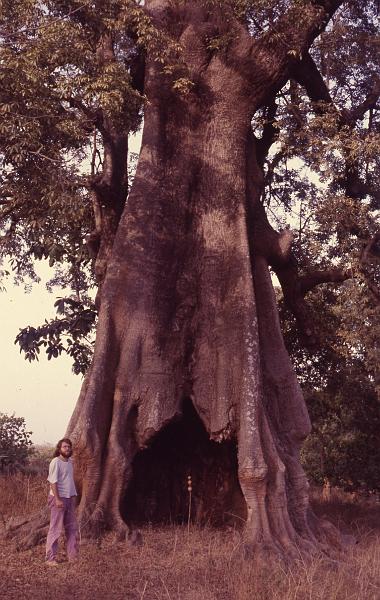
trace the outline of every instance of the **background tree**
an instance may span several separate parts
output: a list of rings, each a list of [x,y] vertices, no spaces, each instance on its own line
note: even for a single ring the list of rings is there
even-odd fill
[[[13,415],[7,415],[0,412],[0,469],[3,470],[6,468],[17,468],[25,464],[31,452],[32,443],[30,437],[32,432],[27,432],[24,418]]]
[[[318,336],[304,299],[317,285],[354,279],[365,310],[365,325],[370,336],[378,300],[377,155],[378,121],[376,111],[378,88],[373,50],[377,13],[376,3],[325,1],[201,2],[178,3],[155,0],[142,6],[133,2],[22,2],[5,4],[2,35],[6,64],[2,86],[6,115],[0,132],[4,155],[3,195],[4,253],[17,255],[16,269],[20,275],[32,272],[33,248],[69,265],[64,274],[79,297],[89,283],[90,253],[97,258],[91,267],[100,289],[96,305],[100,309],[94,357],[68,431],[77,445],[81,490],[80,515],[89,532],[111,527],[124,537],[141,489],[141,471],[164,474],[169,495],[160,497],[157,477],[143,495],[156,504],[155,517],[182,516],[185,506],[177,481],[190,471],[197,474],[198,506],[212,511],[212,497],[223,507],[234,505],[246,519],[244,539],[253,550],[293,553],[339,542],[334,530],[313,515],[307,503],[306,481],[299,462],[299,446],[309,430],[308,417],[282,339],[267,265],[275,271],[305,344],[318,348]],[[141,154],[127,203],[127,134],[138,126],[144,100],[144,130]],[[171,477],[165,466],[175,439],[180,459]],[[294,233],[285,227],[284,212],[297,211],[298,230]],[[377,379],[373,349],[367,344],[366,361]],[[361,337],[343,342],[348,352],[356,353]]]
[[[365,334],[366,325],[357,304],[355,312],[347,298],[354,297],[356,283],[348,279],[342,287],[336,290],[323,286],[316,289],[308,296],[308,310],[320,338],[318,346],[311,351],[302,344],[295,321],[280,299],[280,313],[286,343],[305,397],[312,423],[312,431],[306,440],[301,453],[303,465],[310,480],[320,485],[327,479],[331,485],[341,486],[350,491],[358,490],[367,491],[380,489],[380,479],[378,437],[380,429],[379,399],[373,374],[367,355],[374,356],[374,348],[370,346],[372,337]],[[352,319],[343,313],[347,310]]]

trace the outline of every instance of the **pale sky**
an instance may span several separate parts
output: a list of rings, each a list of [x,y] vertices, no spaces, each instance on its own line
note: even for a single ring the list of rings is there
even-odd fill
[[[47,319],[56,316],[54,303],[57,297],[70,295],[70,291],[55,287],[51,294],[46,290],[46,283],[54,274],[53,269],[49,268],[47,261],[39,261],[36,265],[36,272],[41,278],[40,283],[32,285],[31,291],[26,293],[23,285],[15,286],[10,278],[4,283],[6,290],[0,292],[0,361],[1,367],[0,412],[25,418],[27,430],[33,431],[31,438],[34,444],[50,443],[55,444],[65,433],[67,425],[77,400],[83,378],[79,375],[74,375],[71,370],[72,360],[64,354],[58,358],[48,361],[43,347],[38,361],[27,362],[14,341],[20,329],[28,325],[35,326],[41,325]],[[141,140],[141,134],[137,134],[130,139],[130,152],[139,152]]]
[[[0,412],[25,417],[27,430],[34,432],[31,438],[34,443],[56,443],[63,435],[79,394],[82,378],[73,374],[71,370],[71,359],[63,354],[60,358],[49,360],[42,348],[39,361],[27,362],[19,350],[19,346],[13,343],[19,329],[28,325],[37,326],[42,324],[44,320],[55,316],[54,304],[56,297],[65,295],[63,289],[57,288],[50,294],[46,289],[46,282],[53,273],[44,260],[35,267],[42,282],[33,285],[30,293],[26,293],[23,286],[14,286],[10,280],[6,285],[6,291],[0,292],[0,358],[2,369],[0,400]]]

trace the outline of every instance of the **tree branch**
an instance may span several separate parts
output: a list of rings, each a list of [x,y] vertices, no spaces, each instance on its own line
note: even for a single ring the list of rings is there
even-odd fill
[[[331,15],[344,3],[344,0],[310,0],[310,4],[321,6],[325,11]]]
[[[299,62],[293,64],[291,71],[292,76],[301,86],[305,88],[307,94],[312,102],[316,103],[314,107],[317,113],[325,113],[325,107],[319,103],[323,102],[329,105],[334,105],[328,89],[318,68],[309,53],[306,53]]]
[[[309,311],[308,306],[304,298],[304,294],[301,293],[299,284],[300,280],[296,262],[294,259],[285,265],[271,265],[280,283],[283,294],[284,302],[295,318],[301,335],[303,338],[306,346],[310,348],[317,344],[318,337],[317,333],[309,316]]]
[[[302,56],[305,51],[309,48],[314,40],[326,27],[329,21],[345,0],[310,0],[309,2],[305,2],[301,9],[299,2],[293,2],[290,7],[277,21],[271,34],[282,34],[284,45],[287,45],[287,53],[289,57]],[[300,24],[300,10],[302,10],[302,24]]]
[[[291,70],[291,75],[305,90],[309,98],[314,104],[314,109],[317,114],[324,114],[327,108],[333,108],[339,116],[339,125],[354,125],[357,120],[361,119],[368,110],[375,108],[380,95],[380,79],[376,77],[372,89],[362,103],[350,110],[340,110],[336,107],[320,72],[312,57],[307,53],[298,62],[293,64]]]
[[[346,122],[354,124],[357,121],[363,118],[364,115],[368,110],[376,108],[380,95],[380,78],[376,78],[373,85],[371,90],[363,102],[354,108],[350,111],[346,112]]]
[[[266,31],[253,38],[242,24],[235,20],[234,27],[234,33],[239,32],[234,36],[235,42],[229,46],[229,56],[231,63],[236,62],[240,72],[251,86],[252,101],[255,109],[266,105],[277,91],[285,84],[289,77],[290,67],[295,60],[306,52],[316,37],[322,32],[337,9],[342,5],[344,0],[326,1],[318,1],[311,0],[301,5],[295,1],[290,4],[290,8]]]
[[[306,275],[302,276],[299,280],[298,285],[299,292],[303,297],[315,287],[323,283],[341,283],[348,279],[352,278],[352,273],[338,268],[331,268],[333,269],[321,270],[317,270],[310,272]]]
[[[361,271],[366,279],[366,283],[373,296],[377,302],[380,302],[380,290],[378,286],[374,282],[370,280],[370,277],[365,267],[367,265],[371,265],[370,256],[374,257],[378,262],[380,258],[380,232],[377,232],[367,243],[364,248],[360,257]]]
[[[132,60],[131,62],[130,69],[131,81],[133,88],[137,90],[140,94],[144,93],[145,67],[145,54],[141,48],[139,50]]]
[[[271,264],[280,282],[285,303],[294,316],[306,346],[313,349],[318,343],[319,335],[310,317],[308,304],[305,299],[305,295],[318,285],[325,283],[341,283],[352,277],[352,273],[338,269],[318,270],[312,271],[303,276],[299,275],[297,263],[293,254],[287,264]]]
[[[269,260],[269,263],[278,277],[283,293],[285,303],[296,319],[298,325],[301,333],[307,346],[314,347],[318,340],[318,333],[315,329],[309,317],[309,311],[305,296],[313,289],[317,286],[324,283],[334,283],[339,284],[353,277],[352,270],[347,270],[335,268],[311,271],[302,276],[299,275],[297,263],[289,248],[289,260],[281,262],[277,261]],[[365,246],[360,261],[362,265],[369,262],[369,254],[380,259],[380,233],[378,232],[371,238]],[[378,287],[366,277],[366,282],[369,289],[376,301],[380,301],[380,293]],[[363,274],[366,275],[362,267]]]
[[[266,113],[266,121],[264,125],[261,138],[256,141],[257,163],[262,167],[267,156],[270,148],[275,141],[278,135],[278,128],[274,126],[277,109],[277,105],[274,98],[271,103],[268,105]]]
[[[369,255],[371,254],[375,256],[376,258],[380,258],[380,232],[377,232],[368,242],[365,247],[362,253],[361,260],[363,262],[368,262],[369,260]]]
[[[375,108],[380,95],[380,78],[376,78],[370,91],[364,101],[350,110],[345,109],[341,110],[335,105],[322,76],[316,64],[310,55],[306,54],[301,60],[294,64],[291,70],[291,75],[305,90],[313,105],[314,110],[316,114],[323,115],[329,111],[333,111],[337,118],[337,127],[339,131],[344,125],[353,129],[357,121],[362,118],[366,112]],[[377,191],[368,184],[368,181],[364,182],[360,179],[358,160],[354,160],[346,156],[346,163],[344,175],[334,180],[343,187],[348,195],[353,198],[363,198],[368,194],[372,194],[376,197]]]

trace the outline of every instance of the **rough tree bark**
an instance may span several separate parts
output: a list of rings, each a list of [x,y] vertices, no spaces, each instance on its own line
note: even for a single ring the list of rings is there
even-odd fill
[[[195,500],[193,517],[211,516],[210,505],[221,515],[238,512],[245,521],[243,540],[257,554],[271,552],[293,556],[302,551],[327,551],[331,545],[340,546],[340,537],[331,525],[314,517],[308,502],[308,485],[299,460],[299,448],[310,429],[308,414],[282,338],[268,263],[279,264],[288,256],[289,240],[271,230],[259,201],[264,177],[256,153],[258,143],[251,131],[251,118],[287,80],[292,59],[310,45],[340,2],[309,2],[300,28],[291,10],[278,22],[275,30],[252,40],[244,24],[195,2],[174,10],[157,0],[146,3],[156,24],[170,30],[183,46],[183,58],[194,86],[186,96],[177,94],[157,63],[147,60],[145,86],[147,98],[141,153],[134,183],[121,218],[102,290],[95,354],[67,432],[75,447],[76,471],[80,488],[79,511],[83,532],[97,535],[104,529],[114,529],[121,540],[128,536],[130,523],[150,516],[169,519],[186,515],[185,476],[192,475]],[[207,39],[231,33],[226,47],[214,52],[207,47]],[[167,469],[170,451],[177,452],[179,468]],[[159,490],[144,488],[144,472],[152,477]]]

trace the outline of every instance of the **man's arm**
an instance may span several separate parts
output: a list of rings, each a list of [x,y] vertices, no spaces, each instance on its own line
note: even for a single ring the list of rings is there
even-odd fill
[[[49,471],[48,480],[50,484],[54,497],[57,508],[63,508],[63,502],[60,498],[57,485],[58,481],[59,474],[58,463],[56,459],[52,460],[49,466]]]
[[[60,497],[59,495],[57,483],[50,483],[51,488],[53,492],[55,499],[55,503],[57,508],[63,508],[63,502]]]

